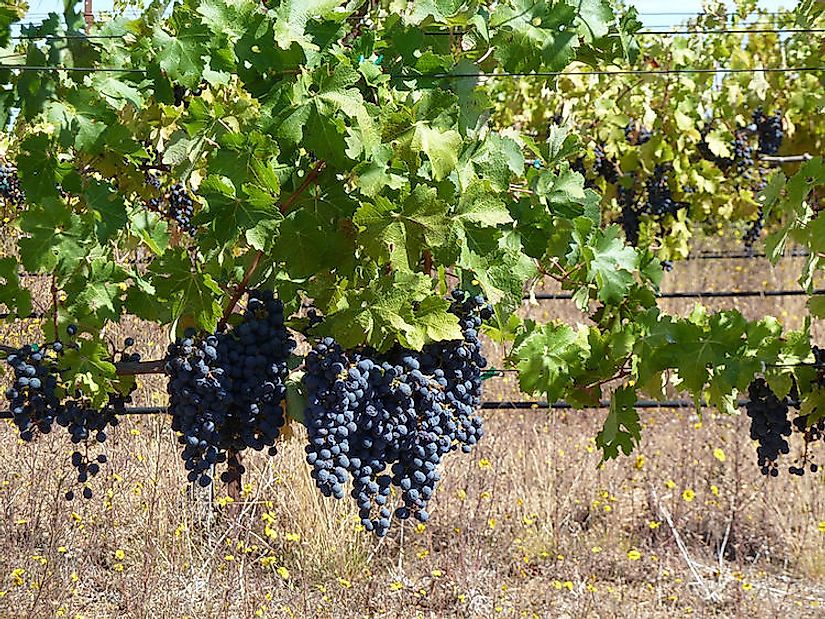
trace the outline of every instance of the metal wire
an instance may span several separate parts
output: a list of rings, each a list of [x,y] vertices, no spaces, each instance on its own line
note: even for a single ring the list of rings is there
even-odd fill
[[[794,289],[795,290],[739,291],[686,291],[664,292],[655,295],[658,299],[704,298],[751,298],[797,296],[804,296],[825,295],[825,289],[817,290],[812,293]],[[523,300],[535,299],[540,300],[568,300],[573,298],[573,293],[535,293],[531,295],[524,295]]]
[[[543,401],[485,401],[480,404],[480,410],[516,411],[533,410],[576,410],[605,409],[610,408],[611,400],[600,400],[598,404],[581,407],[577,407],[565,401],[559,401],[550,403]],[[661,400],[653,400],[643,399],[637,401],[633,407],[640,409],[670,408],[674,409],[695,408],[696,404],[693,400],[685,399]],[[138,416],[170,413],[167,407],[155,406],[153,407],[136,407],[126,408],[123,415],[128,416],[134,415]],[[0,419],[13,419],[14,415],[8,410],[2,410],[0,414]],[[749,401],[745,399],[741,399],[736,402],[739,407],[745,406]],[[708,404],[699,404],[703,408],[713,408]]]
[[[0,64],[0,69],[27,71],[32,71],[49,72],[56,71],[79,72],[87,72],[91,73],[100,72],[116,72],[135,73],[146,74],[146,69],[136,69],[105,67],[71,67],[49,66],[18,65],[6,64]]]
[[[685,69],[648,70],[644,69],[618,69],[611,71],[583,71],[527,72],[513,72],[491,73],[474,72],[454,73],[414,74],[405,75],[399,74],[389,74],[392,79],[455,79],[464,78],[541,77],[553,77],[565,75],[585,76],[590,75],[597,76],[634,75],[711,74],[774,73],[815,72],[825,70],[825,66],[806,66],[804,67],[764,67],[733,69],[729,68]]]
[[[8,38],[12,40],[68,40],[81,39],[85,40],[112,39],[121,39],[126,35],[97,35],[73,34],[59,35],[51,34],[49,35],[13,35]]]

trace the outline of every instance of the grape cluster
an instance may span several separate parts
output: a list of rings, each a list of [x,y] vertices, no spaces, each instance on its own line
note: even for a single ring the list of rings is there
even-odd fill
[[[746,406],[747,415],[751,419],[750,434],[751,439],[759,443],[757,450],[757,462],[763,475],[778,476],[778,470],[776,462],[780,454],[789,454],[790,448],[787,439],[792,434],[792,426],[788,418],[788,406],[786,402],[778,399],[763,378],[758,378],[749,385],[748,392],[749,400]]]
[[[486,364],[478,337],[480,323],[493,314],[482,298],[454,290],[451,311],[459,317],[464,336],[462,340],[428,344],[420,353],[396,346],[382,355],[371,349],[345,350],[331,337],[318,341],[306,358],[304,382],[307,392],[306,425],[308,430],[307,461],[313,468],[311,474],[322,495],[344,499],[347,480],[352,480],[351,496],[357,503],[362,526],[380,537],[386,534],[393,516],[402,519],[414,517],[423,523],[429,519],[427,505],[440,478],[439,466],[445,454],[459,448],[468,453],[483,434],[481,419],[475,413],[480,401],[481,370]],[[392,486],[399,488],[400,504],[393,509],[390,500]]]
[[[606,154],[602,146],[596,145],[593,150],[594,156],[594,171],[605,179],[607,182],[612,184],[618,182],[618,170],[615,162],[610,159]]]
[[[752,250],[753,246],[760,237],[764,226],[764,212],[762,207],[760,206],[757,212],[757,216],[755,220],[753,220],[745,232],[742,238],[745,246],[748,251]]]
[[[42,346],[34,345],[25,345],[5,359],[13,371],[14,379],[12,386],[7,389],[5,395],[9,403],[13,418],[21,439],[27,442],[33,440],[35,431],[45,434],[49,433],[61,407],[60,397],[57,392],[58,380],[57,354],[63,350],[61,341]]]
[[[794,418],[793,422],[793,426],[795,430],[802,434],[805,447],[801,458],[797,461],[800,466],[789,466],[789,473],[793,475],[803,476],[807,468],[811,473],[815,473],[819,470],[819,466],[812,460],[812,456],[809,449],[811,444],[822,440],[825,435],[825,418],[813,419],[810,414],[803,414]]]
[[[78,471],[77,482],[85,485],[91,476],[95,476],[99,472],[100,464],[107,462],[105,454],[90,456],[90,445],[104,442],[107,437],[106,429],[118,425],[117,415],[125,413],[125,405],[131,401],[131,395],[112,393],[106,406],[99,409],[93,407],[81,391],[77,390],[70,396],[60,396],[64,386],[60,382],[58,359],[65,349],[63,342],[58,341],[41,346],[27,344],[5,359],[14,372],[14,383],[5,393],[21,439],[28,442],[33,440],[36,432],[43,434],[51,432],[54,423],[66,428],[74,444],[85,444],[85,454],[75,450],[71,457],[72,464]],[[123,353],[121,360],[139,361],[140,355]],[[89,499],[93,496],[92,489],[86,485],[82,491],[82,497]],[[71,324],[67,329],[69,336],[74,336],[78,330]],[[71,489],[66,495],[66,500],[72,500],[76,494]],[[74,347],[74,342],[65,346]]]
[[[275,442],[285,421],[281,405],[286,393],[285,383],[288,373],[287,360],[296,345],[285,328],[283,304],[269,291],[251,291],[241,323],[228,332],[218,332],[198,339],[192,331],[169,346],[166,368],[170,376],[168,387],[173,429],[180,433],[179,441],[183,446],[182,456],[191,482],[197,482],[205,488],[212,482],[209,472],[212,465],[227,461],[227,452],[239,452],[248,447],[259,450],[269,447],[270,455],[275,453]],[[227,471],[222,476],[223,482],[232,481],[232,474]]]
[[[619,223],[624,231],[627,243],[633,246],[637,246],[639,241],[640,225],[640,213],[635,205],[636,195],[635,183],[626,187],[620,183],[617,189],[617,200],[621,210],[621,214],[619,219]]]
[[[20,205],[24,200],[24,193],[20,187],[20,183],[15,169],[5,164],[0,163],[0,197],[6,205],[15,207]]]
[[[775,155],[779,150],[783,141],[784,133],[782,123],[782,114],[779,110],[770,116],[766,116],[761,108],[759,108],[753,112],[752,119],[756,131],[758,136],[759,152],[765,155]]]
[[[646,185],[647,191],[647,203],[643,210],[655,216],[675,215],[679,210],[688,206],[687,202],[680,202],[673,199],[668,176],[669,167],[665,164],[657,164],[654,169],[652,176],[648,180]]]
[[[643,126],[639,126],[636,120],[631,118],[624,130],[625,139],[630,145],[637,146],[641,145],[649,141],[652,136],[652,131]]]
[[[751,142],[751,130],[745,127],[741,127],[734,132],[733,153],[734,151],[733,161],[736,167],[736,171],[745,177],[749,176],[749,171],[755,166],[754,151]]]
[[[159,213],[168,220],[175,221],[179,228],[190,235],[195,235],[196,229],[192,221],[194,214],[194,202],[191,195],[181,183],[175,183],[163,195],[150,198],[148,202],[148,209]],[[154,174],[147,174],[147,183],[156,189],[160,189],[160,179]]]

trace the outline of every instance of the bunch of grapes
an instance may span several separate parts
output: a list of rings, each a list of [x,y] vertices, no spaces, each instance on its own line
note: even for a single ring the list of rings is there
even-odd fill
[[[743,176],[748,177],[751,169],[755,164],[753,148],[751,144],[751,133],[749,129],[744,127],[737,129],[734,133],[734,139],[733,150],[734,152],[733,161],[736,167],[736,171]]]
[[[766,116],[761,108],[759,108],[753,112],[752,119],[756,131],[758,136],[759,152],[765,155],[775,155],[779,150],[783,141],[784,133],[782,123],[782,114],[779,110],[770,116]]]
[[[462,340],[428,344],[420,353],[396,346],[382,355],[370,349],[345,351],[331,338],[321,339],[307,356],[304,380],[307,391],[306,423],[308,430],[307,461],[313,468],[311,475],[322,494],[340,499],[344,497],[346,481],[352,480],[351,496],[356,500],[362,525],[379,536],[386,535],[393,515],[401,520],[413,517],[423,522],[429,520],[427,505],[440,478],[439,466],[445,454],[459,448],[469,452],[483,434],[481,420],[475,413],[480,400],[481,370],[486,364],[477,335],[482,321],[493,314],[481,297],[470,297],[461,291],[454,291],[451,311],[459,317],[464,336]],[[393,508],[389,504],[392,486],[398,487],[401,504]]]
[[[640,214],[636,207],[635,202],[636,197],[635,182],[627,187],[620,184],[617,189],[617,200],[621,209],[621,213],[619,222],[624,231],[627,242],[633,246],[637,246],[639,241],[640,223]]]
[[[184,446],[182,454],[190,482],[197,482],[205,488],[212,482],[209,471],[214,464],[227,461],[227,451],[238,452],[248,447],[259,451],[269,446],[270,455],[275,453],[275,442],[285,421],[282,405],[286,392],[285,384],[288,373],[287,361],[296,344],[285,328],[283,304],[269,291],[251,291],[241,323],[228,332],[219,332],[198,339],[192,331],[169,347],[166,367],[170,377],[168,388],[173,429],[180,432],[179,442]],[[231,481],[231,473],[224,472],[222,481]]]
[[[673,199],[668,177],[669,166],[665,164],[657,164],[654,169],[652,176],[648,180],[646,185],[647,191],[647,204],[642,210],[656,216],[675,215],[679,210],[688,206],[686,202],[678,202]]]
[[[636,120],[631,118],[627,125],[625,126],[624,131],[625,138],[628,143],[634,146],[639,146],[649,141],[652,136],[652,132],[644,126],[640,127]]]
[[[595,159],[594,162],[594,171],[605,179],[607,182],[612,184],[618,182],[618,171],[616,163],[609,158],[607,156],[602,146],[596,145],[593,150]]]
[[[177,222],[180,228],[191,235],[195,234],[195,228],[192,223],[192,218],[194,215],[194,202],[191,196],[182,184],[178,183],[171,187],[167,195],[168,205],[169,203],[168,217]]]
[[[795,430],[802,434],[805,447],[801,458],[797,460],[798,466],[793,465],[789,467],[789,473],[793,475],[803,476],[807,468],[811,473],[815,473],[819,470],[819,466],[814,462],[810,450],[810,445],[819,441],[822,441],[825,436],[825,418],[813,419],[811,414],[805,414],[794,417],[793,426]]]
[[[25,197],[20,185],[19,179],[14,168],[4,163],[0,163],[0,196],[5,206],[16,207],[20,206],[23,202]]]
[[[61,394],[65,387],[60,381],[59,358],[65,350],[63,342],[57,341],[44,345],[25,345],[5,359],[14,372],[14,384],[5,392],[21,439],[28,442],[33,440],[36,432],[47,434],[51,431],[55,422],[68,430],[73,444],[85,444],[85,453],[76,450],[71,457],[71,462],[78,472],[77,482],[85,485],[89,477],[98,474],[100,464],[107,462],[105,454],[90,457],[89,450],[92,444],[103,443],[107,437],[106,429],[118,425],[117,415],[125,413],[125,404],[131,401],[131,396],[117,393],[109,394],[108,404],[100,409],[93,407],[81,391],[77,390],[70,396]],[[91,488],[84,486],[82,493],[83,497],[89,499],[93,496]],[[124,354],[121,360],[139,360],[139,354]],[[66,331],[72,337],[77,333],[77,328],[71,324]],[[72,500],[76,494],[71,489],[66,495],[66,500]],[[75,343],[68,343],[68,347],[75,347]]]
[[[777,461],[780,454],[789,454],[790,448],[787,439],[792,433],[792,426],[788,418],[788,403],[777,398],[763,378],[757,378],[748,387],[749,400],[746,406],[746,411],[751,420],[750,437],[759,443],[757,450],[757,462],[763,475],[770,475],[774,477],[778,475]]]
[[[26,345],[7,357],[6,361],[13,371],[14,379],[12,386],[8,388],[5,394],[10,406],[14,423],[17,427],[21,439],[27,442],[33,440],[35,430],[45,435],[51,431],[53,423],[61,408],[61,402],[57,391],[59,378],[57,362],[57,356],[63,349],[60,341],[44,345]]]
[[[194,202],[191,195],[182,184],[176,183],[163,195],[150,198],[148,202],[148,209],[159,213],[167,219],[176,222],[179,228],[191,236],[197,232],[192,220],[194,213]],[[160,180],[155,174],[147,173],[147,183],[156,189],[160,189]]]
[[[757,217],[749,226],[745,232],[742,239],[747,250],[749,251],[753,250],[753,246],[760,237],[764,226],[764,212],[762,207],[760,206],[757,212]]]

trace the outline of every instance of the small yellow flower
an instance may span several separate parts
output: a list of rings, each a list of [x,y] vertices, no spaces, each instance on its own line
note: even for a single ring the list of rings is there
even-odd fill
[[[233,555],[232,554],[228,554],[224,556],[224,560],[228,562],[233,562],[235,559]]]
[[[288,580],[290,578],[290,574],[287,568],[283,566],[281,566],[276,569],[276,572],[280,578],[284,580]]]
[[[124,565],[121,563],[115,563],[113,566],[113,570],[117,572],[122,572],[124,569]]]
[[[301,537],[299,533],[286,533],[286,540],[290,542],[296,542],[300,541]]]
[[[750,591],[753,587],[751,583],[745,582],[743,582],[742,587],[742,589],[746,591]]]
[[[398,591],[402,589],[403,589],[403,585],[404,584],[399,581],[393,581],[390,585],[390,589],[393,591]]]
[[[339,585],[343,588],[348,589],[352,587],[352,583],[347,579],[340,577],[339,576],[338,581]]]
[[[714,457],[720,462],[725,462],[726,460],[726,455],[724,451],[720,448],[714,448],[713,453]]]
[[[25,574],[25,570],[21,568],[15,568],[11,573],[11,577],[14,584],[19,587],[24,585],[25,583],[23,576]]]
[[[459,489],[456,494],[459,499],[459,500],[463,501],[467,499],[467,494],[465,490],[463,489]]]
[[[441,570],[437,569],[431,571],[431,576],[435,578],[440,578],[442,575],[443,577],[443,572]]]
[[[117,549],[115,552],[115,558],[121,561],[125,559],[125,552],[121,549]]]
[[[695,492],[691,489],[685,489],[682,494],[682,499],[687,502],[690,502],[694,500],[695,496]]]
[[[627,558],[632,561],[636,561],[641,559],[641,554],[638,550],[634,549],[632,549],[627,552]]]
[[[591,552],[595,554],[601,553],[603,550],[603,548],[602,547],[597,545],[598,546],[594,546],[591,548]]]
[[[652,520],[648,522],[648,526],[651,530],[655,530],[661,526],[661,522]]]
[[[673,480],[669,480],[665,482],[665,486],[669,489],[671,489],[675,488],[676,484]]]
[[[486,458],[481,458],[478,463],[479,468],[483,470],[488,469],[490,469],[492,465],[491,464],[490,460]]]
[[[638,455],[636,458],[635,464],[635,468],[638,470],[642,470],[644,467],[646,460],[644,455]]]
[[[268,568],[272,566],[276,561],[276,557],[269,556],[265,556],[260,559],[260,563],[264,568]]]
[[[821,533],[825,534],[825,519],[824,521],[820,521],[818,525],[818,531]]]
[[[57,550],[58,550],[59,553],[64,554],[68,551],[66,547],[64,546],[59,546]]]
[[[423,523],[418,523],[416,526],[416,532],[420,534],[424,533],[426,529],[426,525]]]
[[[496,527],[497,521],[496,519],[491,517],[488,521],[488,525],[490,529],[494,529]]]

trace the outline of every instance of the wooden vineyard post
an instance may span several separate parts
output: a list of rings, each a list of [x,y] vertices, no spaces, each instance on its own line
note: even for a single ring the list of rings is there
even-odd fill
[[[91,30],[93,23],[94,18],[93,13],[93,0],[84,0],[84,17],[86,24],[86,31],[87,33]]]

